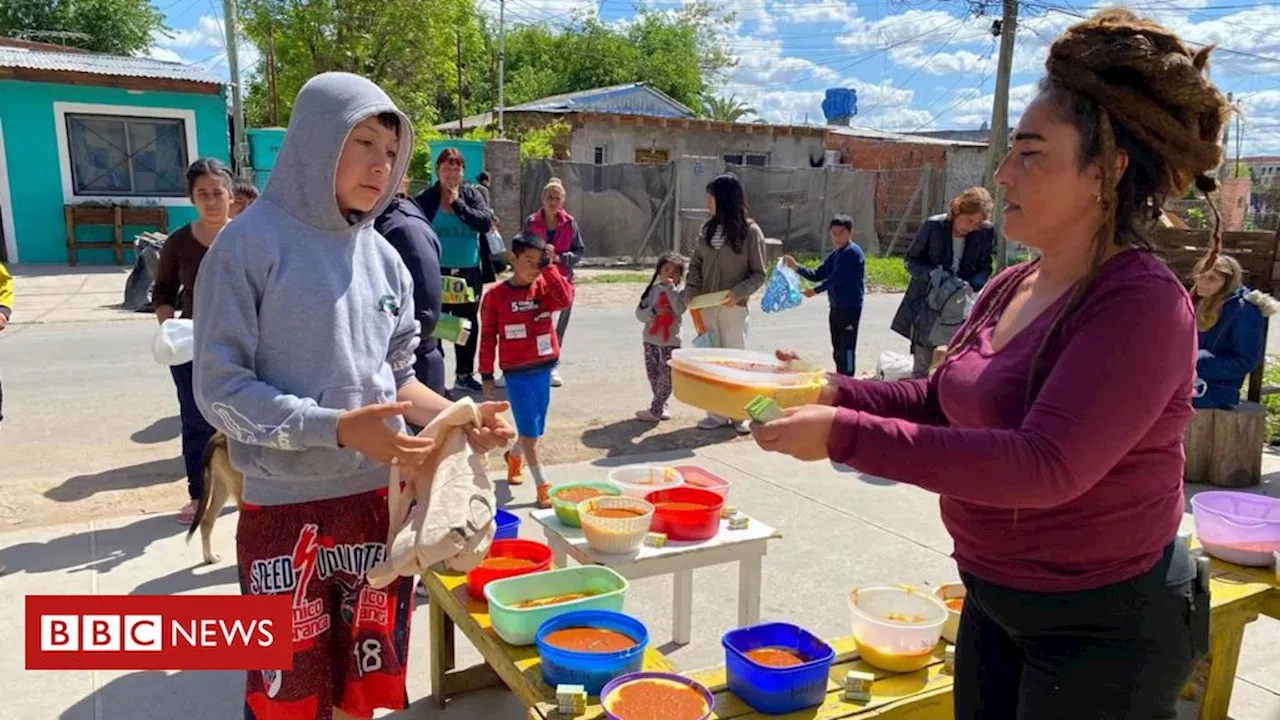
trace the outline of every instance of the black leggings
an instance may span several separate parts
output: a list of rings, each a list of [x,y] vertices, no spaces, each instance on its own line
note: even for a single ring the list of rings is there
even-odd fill
[[[483,290],[483,276],[479,267],[462,269],[450,268],[443,268],[442,273],[448,276],[462,277],[473,290],[476,298],[473,302],[462,304],[442,304],[442,311],[459,318],[471,321],[472,325],[470,336],[465,344],[455,346],[456,369],[455,374],[459,377],[472,377],[475,369],[475,360],[480,332],[478,311]]]
[[[963,574],[966,591],[956,649],[955,716],[957,720],[1151,720],[1175,718],[1177,699],[1198,658],[1208,647],[1209,594],[1200,592],[1186,551],[1171,544],[1153,570],[1133,579],[1089,591],[1062,593],[1035,593],[1007,589]],[[1193,579],[1185,579],[1189,567]]]

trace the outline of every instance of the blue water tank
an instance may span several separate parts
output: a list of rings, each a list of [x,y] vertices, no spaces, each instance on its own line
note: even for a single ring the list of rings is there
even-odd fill
[[[857,95],[856,90],[849,88],[834,88],[826,90],[824,99],[822,103],[822,108],[828,124],[837,125],[849,125],[851,118],[857,114]]]

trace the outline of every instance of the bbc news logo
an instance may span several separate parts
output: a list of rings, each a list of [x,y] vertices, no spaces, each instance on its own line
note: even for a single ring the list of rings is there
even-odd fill
[[[26,669],[31,670],[215,670],[292,669],[292,613],[290,595],[268,596],[26,596]]]

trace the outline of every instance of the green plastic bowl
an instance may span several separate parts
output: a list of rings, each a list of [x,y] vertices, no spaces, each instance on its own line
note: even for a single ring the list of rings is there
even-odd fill
[[[557,498],[557,493],[566,489],[579,488],[589,488],[601,491],[604,495],[613,496],[622,496],[622,490],[617,486],[611,483],[599,481],[581,481],[554,485],[549,492],[556,518],[563,524],[571,527],[580,528],[581,524],[577,508],[579,503],[563,501]]]
[[[553,570],[494,581],[485,586],[484,592],[493,629],[502,640],[514,646],[535,645],[538,628],[547,620],[571,612],[582,610],[606,610],[621,612],[629,585],[628,581],[609,567],[592,565]],[[532,608],[516,608],[519,603],[528,600],[581,592],[591,592],[592,596],[554,605]]]

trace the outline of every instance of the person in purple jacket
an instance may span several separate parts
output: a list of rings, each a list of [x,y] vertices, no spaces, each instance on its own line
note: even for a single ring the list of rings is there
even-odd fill
[[[804,460],[832,460],[864,473],[936,491],[966,592],[956,646],[955,717],[963,720],[1174,719],[1179,692],[1208,643],[1208,580],[1176,537],[1183,513],[1183,436],[1191,415],[1198,329],[1190,296],[1166,265],[1147,250],[1145,235],[1164,197],[1180,197],[1193,184],[1206,195],[1215,189],[1221,134],[1230,105],[1205,74],[1210,47],[1192,51],[1171,30],[1114,7],[1066,30],[1050,47],[1045,76],[1014,131],[1012,146],[994,177],[1005,193],[1004,234],[1039,251],[1039,258],[1008,269],[990,281],[932,377],[891,383],[834,377],[816,405],[789,409],[784,418],[752,428],[759,446]],[[1220,250],[1221,234],[1215,227],[1208,268]]]

